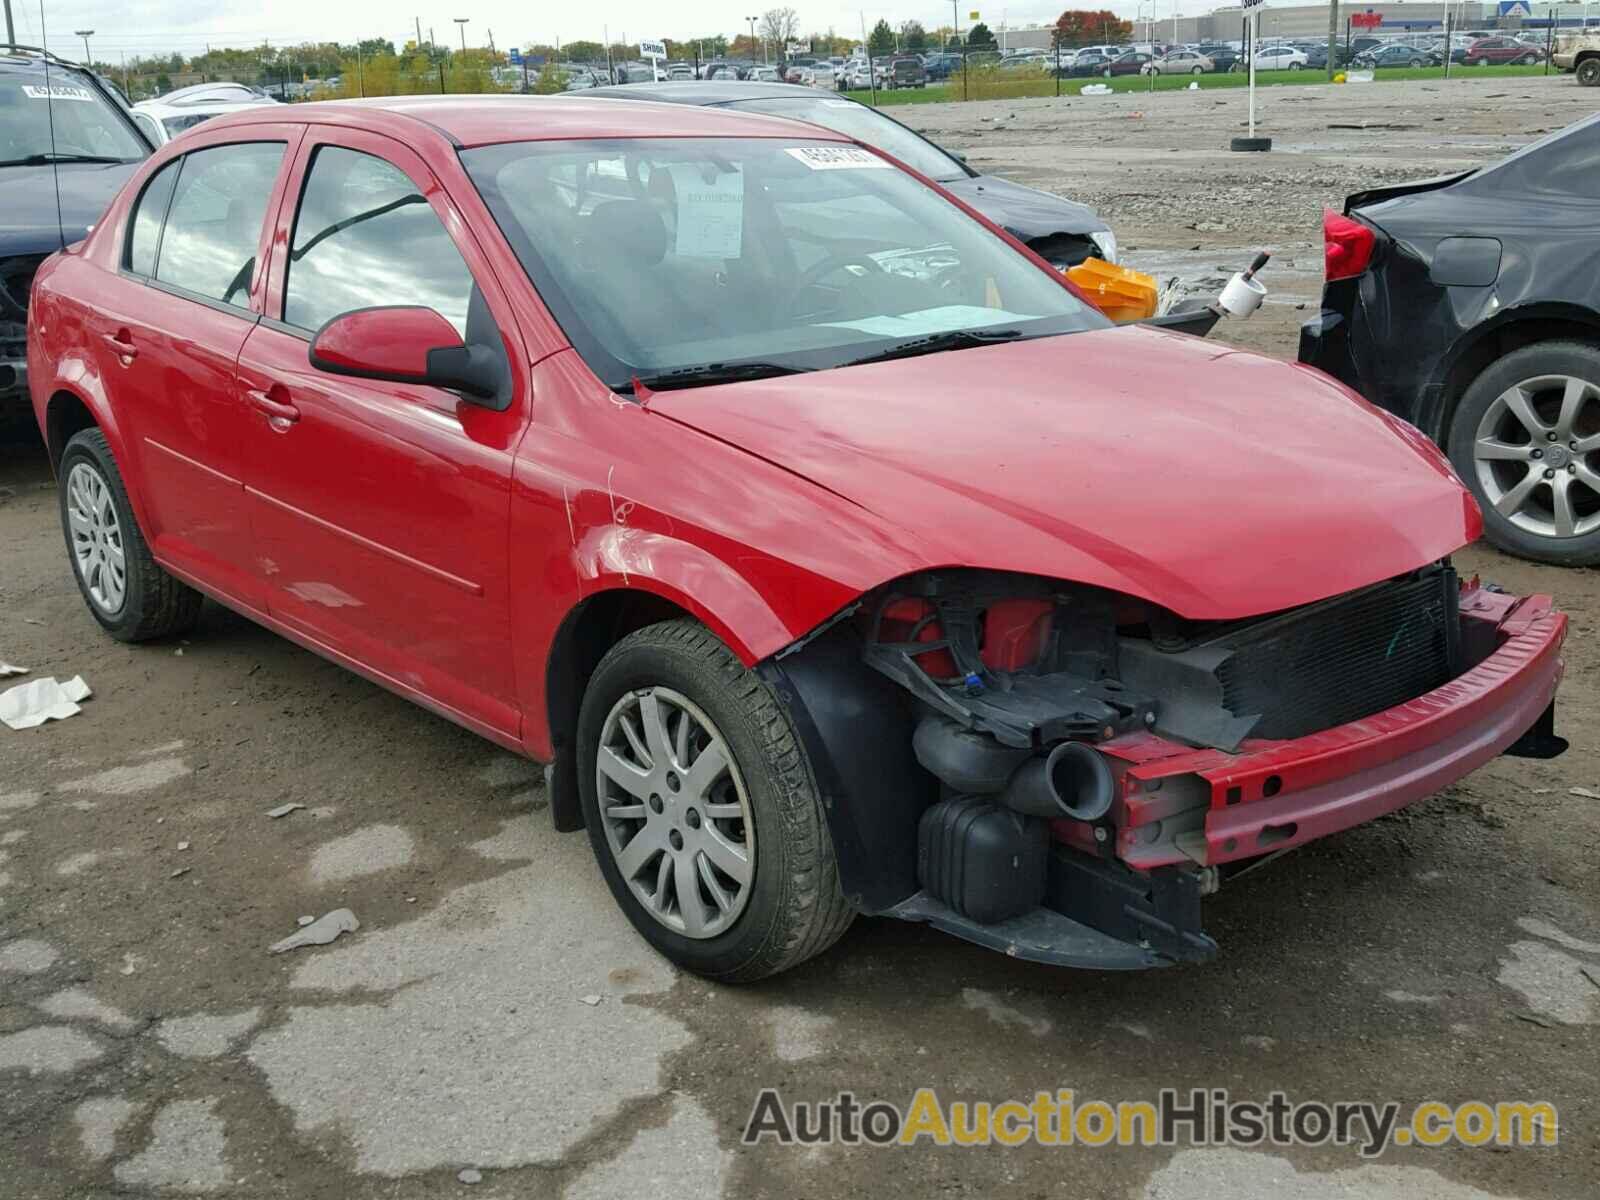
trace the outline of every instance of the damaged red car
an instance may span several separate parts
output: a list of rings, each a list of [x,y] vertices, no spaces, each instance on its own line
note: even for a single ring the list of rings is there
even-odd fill
[[[641,934],[676,963],[724,981],[755,980],[819,954],[862,912],[919,921],[1018,957],[1080,967],[1133,968],[1210,959],[1201,901],[1250,861],[1343,830],[1423,797],[1501,753],[1557,754],[1553,717],[1566,621],[1547,596],[1516,597],[1456,576],[1449,555],[1480,534],[1480,514],[1438,450],[1412,428],[1316,372],[1155,328],[1111,325],[1054,271],[930,181],[841,136],[785,120],[675,105],[437,97],[257,110],[208,122],[145,163],[88,238],[42,265],[29,311],[29,388],[59,479],[66,548],[90,613],[112,636],[134,642],[190,629],[206,595],[486,737],[545,763],[556,826],[586,831],[611,892]]]

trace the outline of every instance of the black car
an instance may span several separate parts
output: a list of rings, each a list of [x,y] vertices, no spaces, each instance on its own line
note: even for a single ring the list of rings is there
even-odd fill
[[[1198,48],[1198,52],[1211,60],[1215,71],[1220,72],[1229,72],[1241,58],[1240,52],[1225,44],[1217,43],[1210,44],[1201,44]]]
[[[671,102],[778,115],[825,126],[879,148],[937,182],[1061,269],[1074,265],[1091,256],[1115,262],[1117,241],[1105,222],[1088,206],[974,171],[961,160],[876,109],[836,95],[788,84],[712,83],[664,83],[592,90],[582,94],[584,98],[612,96],[620,99]]]
[[[1477,171],[1410,184],[1372,189],[1348,197],[1344,212],[1325,216],[1326,282],[1320,314],[1302,327],[1299,358],[1339,378],[1373,402],[1411,422],[1442,446],[1483,509],[1486,537],[1509,553],[1560,565],[1600,565],[1600,273],[1594,266],[1600,219],[1600,115],[1595,115]]]
[[[1357,66],[1381,68],[1404,67],[1416,68],[1442,65],[1442,53],[1428,48],[1396,43],[1367,50],[1355,56],[1352,63]]]
[[[1075,56],[1070,64],[1064,63],[1059,71],[1063,76],[1074,77],[1098,76],[1113,59],[1099,52],[1085,51]]]
[[[33,274],[48,255],[83,238],[136,167],[152,150],[112,88],[93,73],[32,48],[0,44],[0,410],[26,404],[26,313]]]

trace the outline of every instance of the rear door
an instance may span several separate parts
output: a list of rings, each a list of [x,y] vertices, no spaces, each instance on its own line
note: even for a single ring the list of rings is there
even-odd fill
[[[264,317],[243,348],[238,381],[245,403],[259,406],[248,422],[248,497],[270,613],[291,630],[481,732],[516,736],[520,726],[510,644],[507,545],[512,454],[527,416],[527,361],[507,302],[463,218],[420,157],[399,142],[371,133],[325,128],[307,133],[278,223],[279,241]],[[332,375],[311,368],[307,348],[316,329],[343,312],[390,305],[421,305],[440,311],[469,341],[498,340],[507,348],[515,383],[511,409],[496,413],[442,389]]]
[[[239,352],[257,318],[267,245],[266,216],[280,190],[291,145],[301,137],[299,126],[254,126],[215,138],[167,164],[147,181],[126,228],[119,273],[103,289],[90,322],[96,333],[94,350],[133,435],[153,553],[175,571],[249,609],[261,607],[261,588],[251,560],[250,530],[243,491],[244,442],[250,416],[235,393],[234,372]]]

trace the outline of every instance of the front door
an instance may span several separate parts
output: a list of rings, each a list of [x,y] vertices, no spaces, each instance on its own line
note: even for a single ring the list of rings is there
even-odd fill
[[[423,305],[444,314],[469,341],[496,340],[507,347],[508,309],[470,234],[451,235],[463,225],[434,177],[410,149],[379,135],[333,130],[309,134],[297,160],[282,218],[265,319],[252,331],[239,360],[239,388],[257,414],[251,425],[246,481],[257,560],[271,615],[296,632],[437,709],[480,730],[515,737],[520,729],[509,632],[508,533],[512,455],[527,415],[524,356],[509,354],[517,389],[510,410],[494,413],[443,389],[359,379],[319,372],[308,363],[310,337],[327,321],[347,311],[391,305]]]

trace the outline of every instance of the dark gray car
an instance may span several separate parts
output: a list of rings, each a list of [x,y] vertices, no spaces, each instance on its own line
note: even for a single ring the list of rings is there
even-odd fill
[[[1600,116],[1592,116],[1486,167],[1453,176],[1370,189],[1347,197],[1344,212],[1325,216],[1326,280],[1320,312],[1301,329],[1300,360],[1336,376],[1377,405],[1403,417],[1441,445],[1482,508],[1487,539],[1511,553],[1558,565],[1600,565],[1600,277],[1595,270],[1595,246],[1600,227]]]
[[[601,88],[583,93],[584,98],[611,96],[631,100],[647,100],[736,109],[803,120],[840,132],[880,149],[937,182],[1062,270],[1092,256],[1115,262],[1117,242],[1108,225],[1088,206],[972,170],[960,159],[876,109],[841,96],[795,85],[708,81]]]
[[[82,238],[151,149],[114,89],[97,75],[36,49],[0,43],[0,410],[26,404],[26,322],[31,283],[36,270],[48,255]]]

